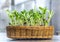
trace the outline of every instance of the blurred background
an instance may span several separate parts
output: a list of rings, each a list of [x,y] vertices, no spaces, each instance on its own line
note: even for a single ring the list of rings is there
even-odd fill
[[[53,10],[54,11],[54,15],[52,19],[51,20],[50,25],[53,25],[54,27],[54,31],[56,35],[59,33],[60,33],[60,0],[56,1],[58,0],[0,0],[0,32],[6,32],[6,26],[8,25],[9,21],[9,19],[6,13],[6,11],[7,9],[13,11],[11,10],[17,9],[15,10],[20,11],[24,9],[29,10],[34,8],[35,6],[36,8],[37,10],[39,6],[43,7],[47,7],[49,10]]]

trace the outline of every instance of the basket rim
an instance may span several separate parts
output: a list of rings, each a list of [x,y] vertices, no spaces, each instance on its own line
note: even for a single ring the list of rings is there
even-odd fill
[[[28,29],[35,30],[46,29],[51,29],[55,27],[52,26],[7,26],[6,28],[18,29]]]

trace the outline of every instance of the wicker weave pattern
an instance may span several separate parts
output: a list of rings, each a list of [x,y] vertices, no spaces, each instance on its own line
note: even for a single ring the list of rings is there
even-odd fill
[[[7,29],[7,36],[10,38],[52,38],[54,33],[53,30],[54,32],[54,30],[52,26],[44,27],[46,26],[9,26],[5,29]]]

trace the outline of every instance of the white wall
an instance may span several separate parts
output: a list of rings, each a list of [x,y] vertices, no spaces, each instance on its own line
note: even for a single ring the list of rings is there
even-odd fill
[[[54,16],[52,20],[52,26],[53,24],[55,28],[55,32],[60,32],[60,0],[52,0],[52,8],[54,12]]]
[[[9,20],[7,15],[5,11],[4,10],[0,10],[0,31],[3,31],[6,27],[8,24]]]

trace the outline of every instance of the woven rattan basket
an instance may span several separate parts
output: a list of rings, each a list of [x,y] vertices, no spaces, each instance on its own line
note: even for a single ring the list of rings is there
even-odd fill
[[[7,29],[7,34],[8,38],[52,38],[54,33],[54,29],[53,26],[7,26],[6,31]]]

